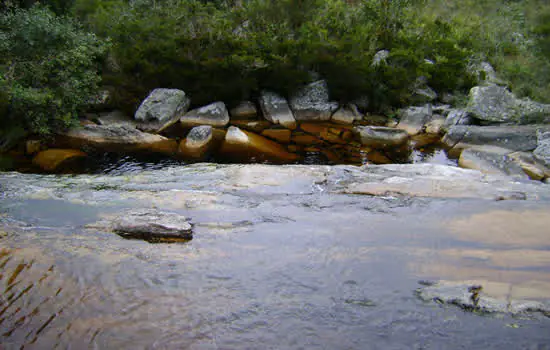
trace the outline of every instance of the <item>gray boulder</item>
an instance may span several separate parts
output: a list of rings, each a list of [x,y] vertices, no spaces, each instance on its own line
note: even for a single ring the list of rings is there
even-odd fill
[[[490,85],[494,84],[499,85],[506,85],[506,82],[498,78],[496,72],[490,63],[482,61],[484,62],[473,62],[468,65],[468,71],[475,79],[480,85]]]
[[[550,169],[544,165],[544,163],[536,158],[531,152],[514,152],[509,154],[508,153],[508,157],[514,161],[517,165],[521,167],[526,174],[533,180],[543,180],[550,177]]]
[[[519,99],[504,87],[494,85],[480,86],[473,87],[470,91],[468,105],[467,109],[475,118],[488,123],[529,123],[543,121],[550,112],[550,105],[546,105],[535,102],[528,99]]]
[[[229,122],[229,114],[225,105],[223,102],[215,102],[208,105],[192,110],[188,112],[180,118],[180,124],[185,128],[198,126],[203,125],[209,125],[215,127],[225,127]]]
[[[329,93],[327,83],[323,79],[309,84],[304,87],[293,96],[290,100],[290,105],[296,120],[301,121],[326,121],[330,120],[332,113],[338,108],[338,104],[334,102],[329,102]]]
[[[180,154],[185,158],[190,158],[196,160],[201,160],[207,157],[216,145],[216,140],[215,140],[212,126],[205,125],[192,128],[185,139],[180,142],[179,149]]]
[[[333,113],[331,117],[331,121],[337,124],[347,124],[349,125],[354,123],[354,121],[362,119],[362,116],[357,107],[353,103],[345,106],[341,107]]]
[[[386,63],[388,56],[389,58],[390,52],[387,50],[379,50],[374,56],[371,65],[374,67],[376,67]]]
[[[236,106],[230,110],[230,114],[231,120],[252,120],[257,118],[258,112],[256,106],[250,101],[242,101]]]
[[[123,111],[116,110],[109,112],[101,113],[93,120],[100,125],[107,126],[123,126],[131,128],[135,128],[140,124],[136,120],[127,115]]]
[[[375,126],[356,126],[354,130],[362,145],[375,148],[399,147],[407,143],[408,139],[408,133],[402,130],[387,127]]]
[[[122,237],[127,238],[142,239],[151,242],[171,242],[184,241],[192,239],[192,227],[188,220],[183,216],[173,213],[162,212],[150,209],[141,209],[127,212],[115,218],[112,228],[113,231]]]
[[[447,131],[453,126],[458,125],[467,125],[471,124],[472,120],[472,119],[467,111],[460,109],[451,109],[448,113],[444,123],[443,128],[446,132]]]
[[[259,100],[260,104],[263,114],[264,118],[274,124],[279,124],[287,128],[293,130],[297,127],[296,120],[290,108],[286,99],[274,93],[265,91],[262,92]]]
[[[436,283],[428,282],[423,282],[425,286],[417,290],[417,294],[423,301],[434,301],[440,303],[454,305],[466,310],[471,311],[491,313],[506,313],[516,315],[527,313],[538,312],[546,314],[550,313],[550,302],[546,301],[522,300],[508,300],[496,298],[485,294],[483,290],[483,286],[464,282],[441,281]]]
[[[165,124],[175,122],[182,114],[186,112],[190,104],[190,99],[186,96],[185,92],[177,89],[166,89],[160,88],[152,91],[148,96],[141,104],[135,114],[135,119],[141,123],[146,131],[157,130],[165,125]]]
[[[511,126],[484,126],[462,125],[455,125],[450,128],[442,141],[448,148],[469,148],[475,145],[488,145],[500,147],[515,151],[533,151],[537,146],[537,129],[550,130],[550,126],[537,126],[533,125]]]
[[[535,157],[541,161],[548,167],[550,167],[550,130],[542,130],[538,129],[537,132],[537,145],[533,153]]]
[[[428,104],[424,106],[420,107],[409,107],[405,109],[400,110],[399,113],[400,120],[397,128],[405,131],[412,136],[421,133],[426,123],[430,121],[433,115],[432,105]]]

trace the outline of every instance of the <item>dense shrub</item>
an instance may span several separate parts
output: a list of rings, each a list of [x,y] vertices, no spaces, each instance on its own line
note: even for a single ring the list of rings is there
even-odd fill
[[[71,20],[63,17],[58,17],[48,9],[37,5],[29,9],[16,9],[0,14],[0,99],[0,125],[5,132],[8,128],[19,129],[23,128],[30,132],[45,134],[67,127],[77,116],[79,109],[85,106],[87,101],[94,92],[100,80],[98,73],[98,60],[106,49],[106,44],[94,35],[83,31]]]

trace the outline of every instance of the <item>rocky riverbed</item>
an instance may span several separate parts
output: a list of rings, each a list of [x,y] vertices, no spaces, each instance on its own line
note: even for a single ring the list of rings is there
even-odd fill
[[[31,347],[166,348],[274,348],[513,348],[545,347],[550,341],[546,304],[550,297],[550,246],[548,242],[550,187],[543,182],[440,165],[321,166],[317,165],[224,165],[204,163],[147,169],[129,164],[99,175],[49,175],[0,173],[0,342],[7,348]],[[142,230],[155,221],[151,233],[183,234],[185,239],[170,243],[149,243]],[[439,282],[427,286],[423,281]],[[513,305],[538,305],[521,308]]]

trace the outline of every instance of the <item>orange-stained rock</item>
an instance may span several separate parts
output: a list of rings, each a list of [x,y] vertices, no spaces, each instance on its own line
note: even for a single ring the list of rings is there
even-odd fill
[[[339,155],[335,152],[331,150],[327,149],[322,149],[321,152],[330,162],[334,163],[339,164],[343,163],[343,161]]]
[[[69,149],[50,149],[43,151],[39,152],[33,159],[33,164],[37,166],[46,171],[51,172],[58,170],[64,164],[68,162],[76,159],[83,158],[87,156],[87,154],[79,150]]]
[[[259,133],[273,125],[272,123],[266,120],[253,121],[239,120],[231,120],[230,124],[238,127],[243,130],[253,131],[251,132]]]
[[[329,123],[300,123],[300,129],[306,132],[313,134],[319,134],[324,131],[325,132],[329,132],[335,134],[339,134],[346,130],[353,130],[353,125],[344,125]]]
[[[266,137],[282,143],[290,143],[291,137],[291,131],[288,129],[265,129],[261,134]]]
[[[228,130],[224,141],[220,150],[221,153],[234,158],[245,160],[267,160],[275,162],[290,162],[295,161],[300,158],[295,154],[288,152],[282,145],[257,134],[242,130],[232,125]]]
[[[195,127],[190,131],[186,138],[181,141],[179,147],[179,155],[185,159],[200,160],[206,159],[220,144],[225,135],[225,132],[221,130],[212,128],[211,126],[203,125],[204,126]]]
[[[292,135],[291,140],[294,143],[301,145],[312,145],[319,144],[323,143],[323,141],[316,137],[312,135],[306,135],[308,134],[303,135],[299,134],[298,135],[294,134],[296,135]]]
[[[440,135],[434,134],[419,134],[412,136],[410,142],[412,147],[416,149],[418,149],[428,145],[434,144],[438,143],[441,139]]]

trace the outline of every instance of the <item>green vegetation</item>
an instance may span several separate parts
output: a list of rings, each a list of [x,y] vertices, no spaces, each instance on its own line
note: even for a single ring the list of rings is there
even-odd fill
[[[96,87],[101,73],[103,84],[115,87],[115,100],[118,106],[132,112],[151,89],[158,87],[179,88],[190,94],[195,105],[219,100],[231,103],[241,99],[253,98],[264,88],[287,95],[317,75],[327,80],[333,100],[346,101],[368,96],[373,110],[389,106],[397,107],[410,102],[412,87],[419,77],[424,77],[428,85],[438,91],[464,95],[476,82],[468,66],[474,63],[488,60],[516,94],[550,103],[550,6],[543,0],[290,0],[59,0],[44,1],[52,11],[34,4],[35,0],[11,0],[4,3],[0,21],[0,104],[1,126],[18,125],[35,132],[45,134],[70,124]],[[373,57],[379,50],[389,50],[385,65],[372,65]],[[102,66],[97,65],[109,46],[108,58]]]

